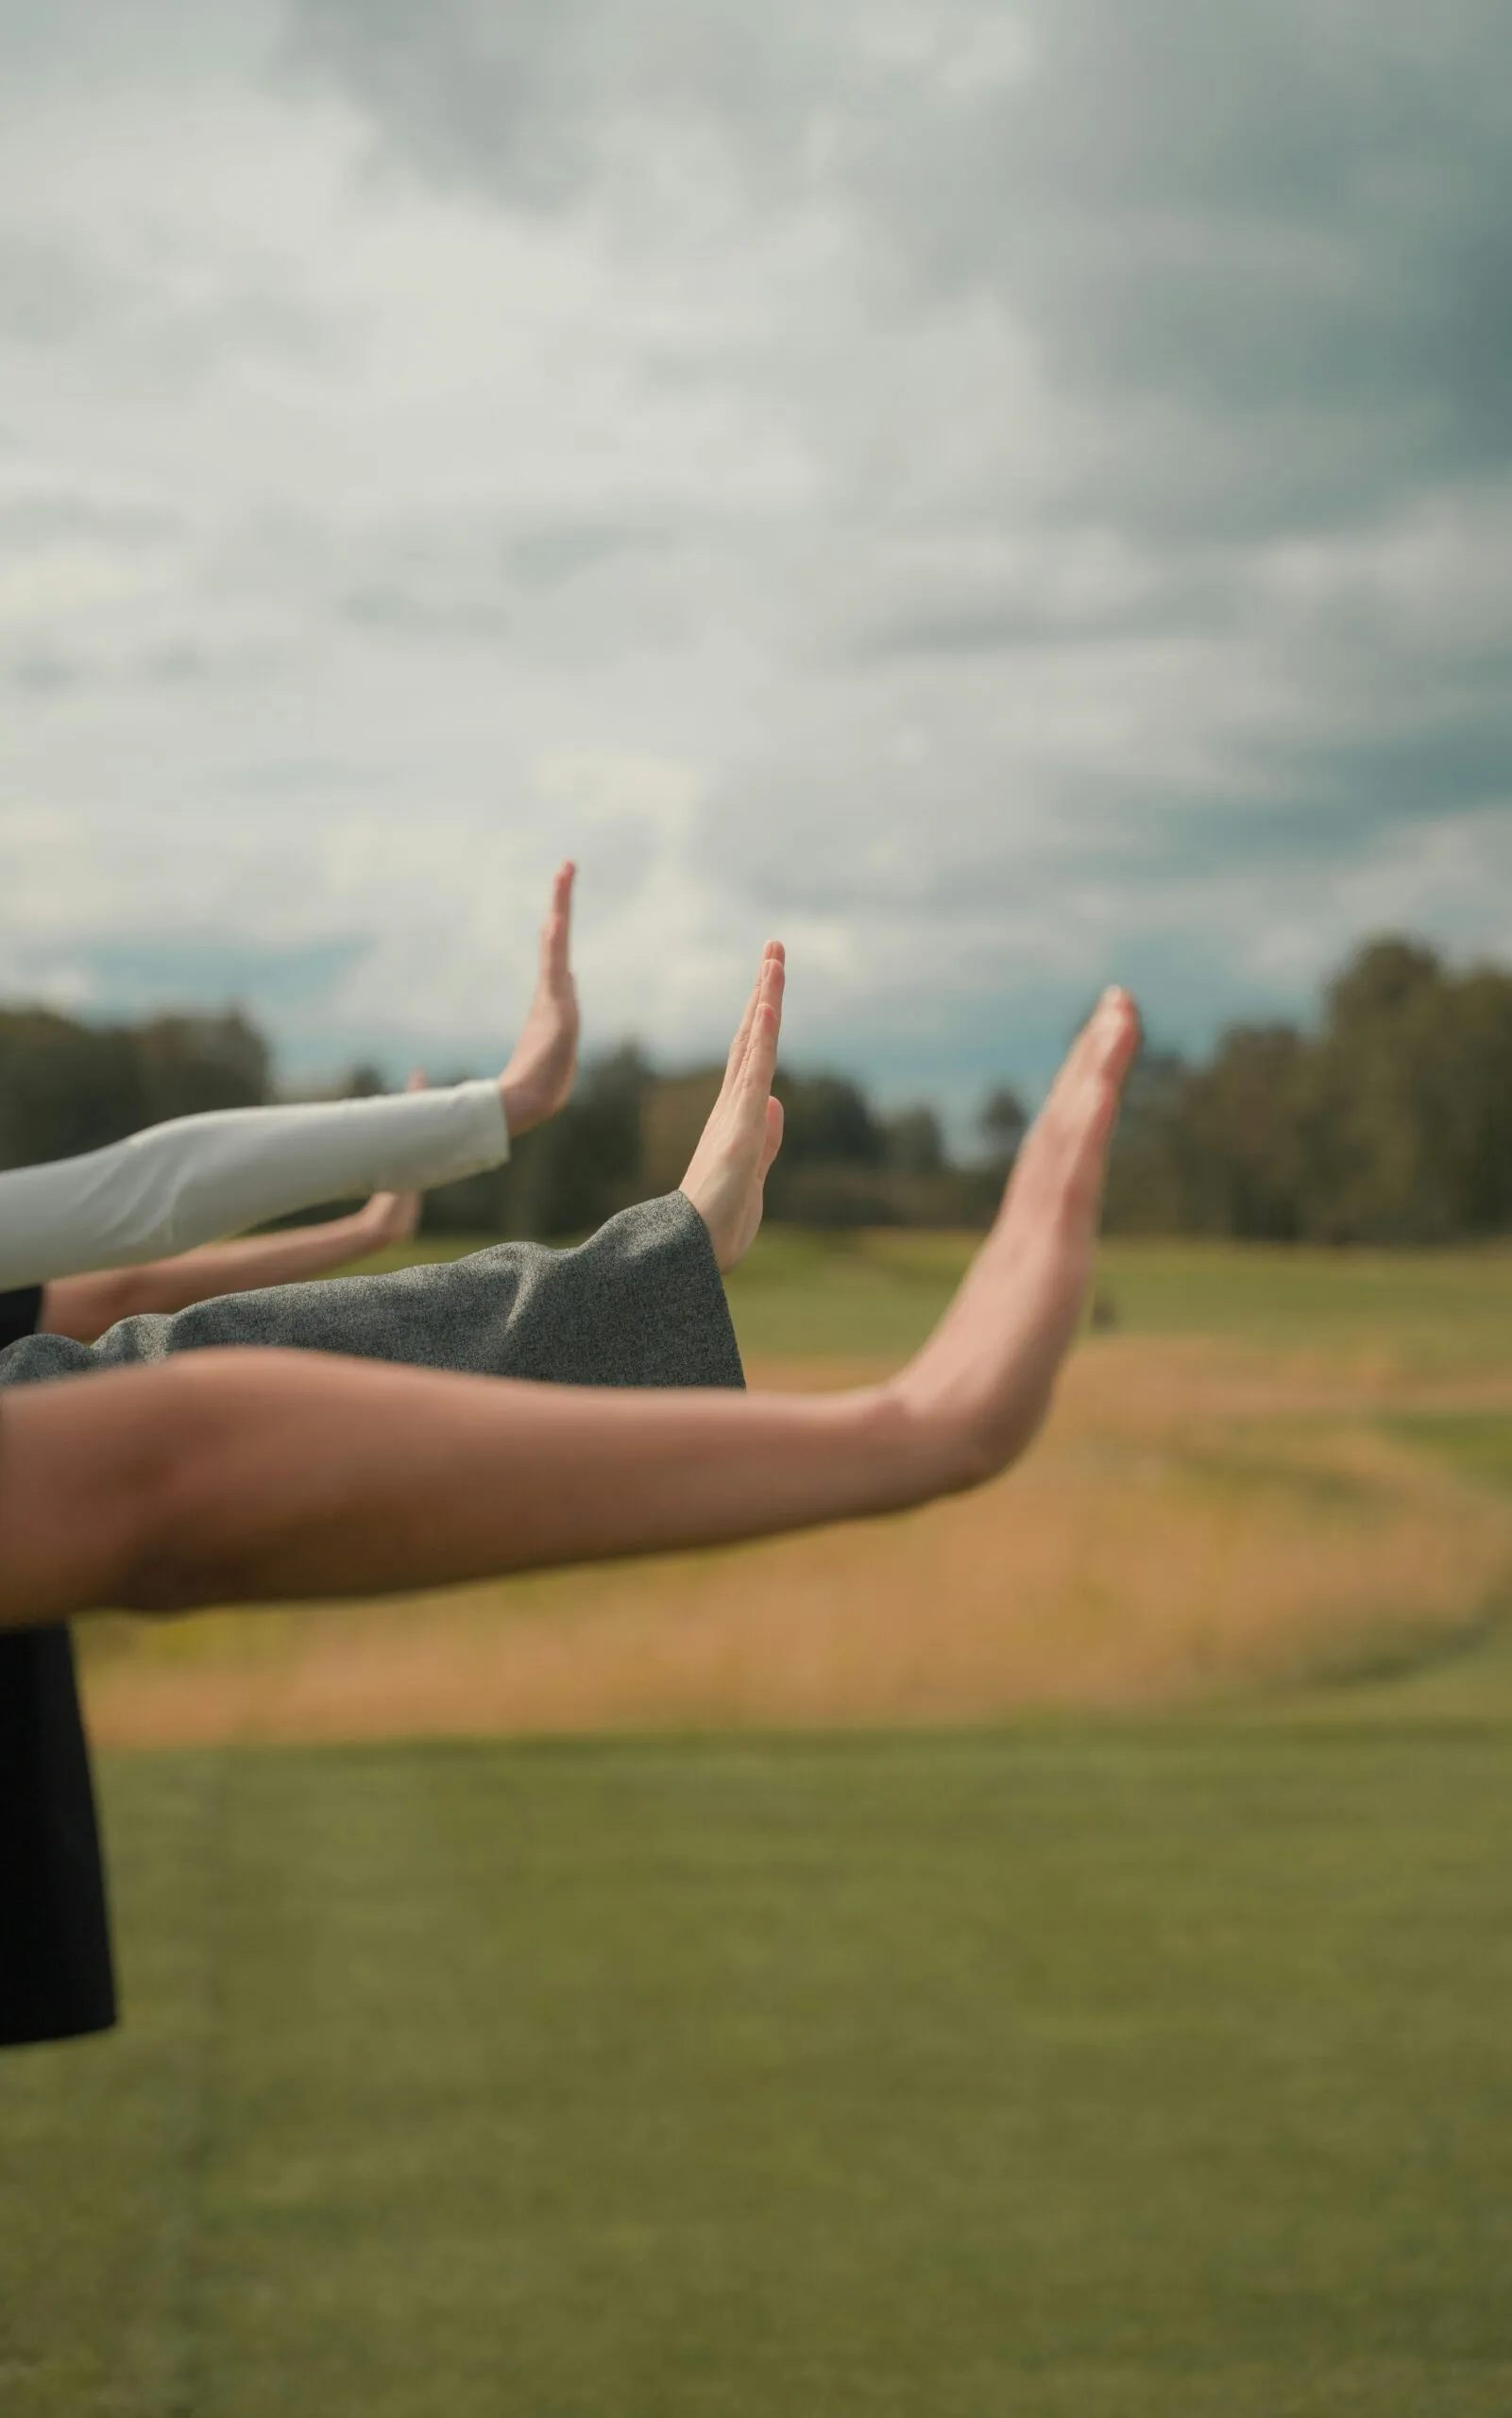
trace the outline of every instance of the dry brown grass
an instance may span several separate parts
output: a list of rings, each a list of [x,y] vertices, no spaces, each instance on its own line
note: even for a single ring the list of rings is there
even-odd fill
[[[1208,1341],[1113,1337],[1088,1344],[1073,1366],[1049,1432],[1023,1470],[977,1495],[904,1518],[712,1555],[551,1575],[376,1605],[208,1615],[171,1625],[104,1623],[89,1638],[85,1679],[94,1734],[111,1745],[459,1733],[973,1721],[1022,1707],[1155,1704],[1300,1678],[1442,1643],[1474,1624],[1512,1574],[1512,1499],[1476,1486],[1382,1432],[1384,1416],[1425,1407],[1512,1410],[1512,1379],[1411,1384],[1397,1372]],[[756,1371],[764,1383],[834,1384],[862,1371],[807,1363]]]

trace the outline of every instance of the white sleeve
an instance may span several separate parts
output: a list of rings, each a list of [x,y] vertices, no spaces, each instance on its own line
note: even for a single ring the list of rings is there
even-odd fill
[[[508,1158],[508,1132],[497,1081],[480,1080],[443,1089],[327,1103],[219,1112],[173,1120],[96,1152],[0,1173],[0,1290],[40,1284],[56,1277],[162,1257],[316,1203],[384,1190],[419,1190],[475,1174]]]

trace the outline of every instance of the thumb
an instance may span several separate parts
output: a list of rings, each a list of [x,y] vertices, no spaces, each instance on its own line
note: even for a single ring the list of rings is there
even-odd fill
[[[766,1102],[764,1139],[758,1170],[758,1180],[764,1180],[780,1149],[784,1134],[785,1114],[781,1100],[771,1096]]]

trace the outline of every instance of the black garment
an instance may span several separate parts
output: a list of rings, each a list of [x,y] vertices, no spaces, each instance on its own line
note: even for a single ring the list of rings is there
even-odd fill
[[[0,2047],[107,2030],[116,2019],[114,1980],[100,1848],[89,1759],[78,1701],[71,1635],[66,1626],[0,1632]],[[41,1306],[41,1288],[0,1293],[0,1349],[34,1332]]]

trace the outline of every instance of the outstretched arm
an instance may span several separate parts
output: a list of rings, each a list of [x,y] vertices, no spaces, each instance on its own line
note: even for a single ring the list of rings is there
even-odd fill
[[[559,1109],[570,1090],[576,1060],[577,1011],[569,965],[569,927],[573,867],[559,872],[543,936],[540,974],[519,1044],[501,1077],[411,1096],[213,1113],[150,1128],[101,1151],[0,1174],[0,1289],[46,1283],[76,1273],[141,1265],[321,1202],[382,1190],[421,1190],[478,1172],[507,1158],[510,1140]]]
[[[86,1387],[52,1383],[9,1393],[0,1407],[0,1626],[53,1619],[105,1602],[161,1610],[217,1601],[371,1593],[566,1561],[712,1543],[903,1507],[981,1481],[1020,1455],[1038,1427],[1079,1317],[1089,1275],[1107,1147],[1138,1029],[1130,1001],[1110,993],[1077,1043],[1019,1159],[998,1218],[945,1320],[915,1360],[888,1385],[824,1397],[600,1393],[443,1375],[268,1352],[193,1354],[146,1371],[105,1373]],[[756,1048],[774,1047],[774,1013],[763,1000],[752,1019]]]
[[[64,1277],[46,1284],[37,1330],[91,1344],[124,1319],[144,1313],[174,1313],[205,1301],[301,1281],[408,1239],[416,1232],[421,1201],[418,1192],[375,1194],[359,1212],[323,1223],[210,1245],[143,1266]]]
[[[732,1048],[723,1086],[678,1194],[622,1213],[574,1252],[504,1243],[448,1264],[326,1286],[270,1281],[300,1271],[307,1253],[324,1263],[326,1227],[298,1241],[286,1235],[187,1256],[148,1269],[46,1286],[42,1330],[0,1364],[0,1384],[19,1385],[187,1351],[257,1344],[581,1385],[665,1386],[740,1383],[739,1356],[719,1276],[738,1260],[760,1222],[763,1182],[780,1132],[781,1111],[770,1097],[784,981],[783,950],[770,943]]]

